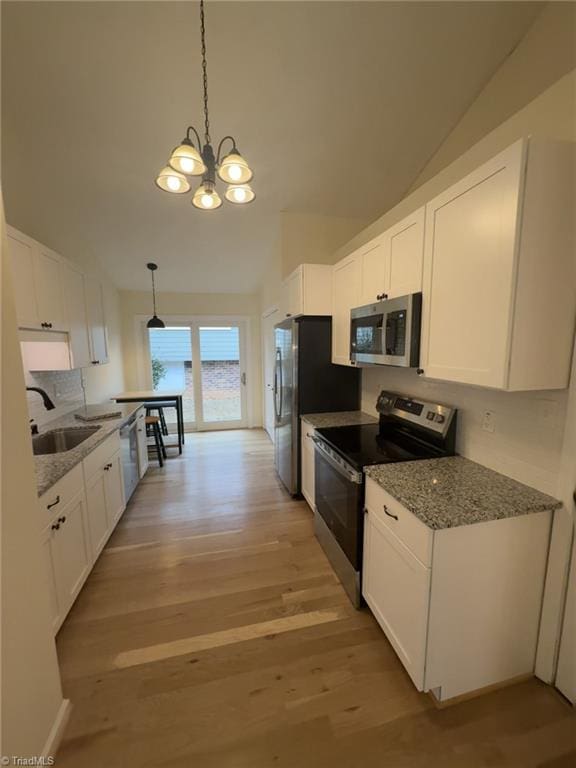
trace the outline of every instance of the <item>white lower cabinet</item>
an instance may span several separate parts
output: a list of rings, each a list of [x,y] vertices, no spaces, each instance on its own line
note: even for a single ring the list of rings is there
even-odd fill
[[[83,489],[60,511],[56,514],[46,529],[44,535],[44,544],[47,557],[47,562],[51,600],[53,625],[56,631],[58,629],[76,598],[91,568],[92,562],[86,526],[86,499]]]
[[[431,691],[439,702],[515,679],[533,674],[552,514],[548,511],[438,530],[431,530],[371,479],[367,477],[363,565],[363,596],[417,688],[423,691]]]
[[[46,574],[50,597],[50,610],[54,631],[57,632],[74,602],[84,582],[125,508],[123,479],[119,435],[114,433],[90,453],[81,464],[75,467],[39,499],[39,510],[41,517],[42,545],[45,556]]]
[[[304,420],[302,420],[301,425],[301,489],[304,497],[312,510],[313,512],[315,508],[315,454],[313,438],[316,429]]]

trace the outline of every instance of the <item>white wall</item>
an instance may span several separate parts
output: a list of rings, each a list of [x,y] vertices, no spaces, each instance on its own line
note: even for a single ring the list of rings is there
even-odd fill
[[[2,204],[0,199],[1,323],[1,582],[2,589],[1,634],[1,709],[0,754],[28,757],[41,755],[63,705],[56,651],[49,613],[49,596],[38,526],[38,514],[35,473],[28,427],[28,418],[9,263],[6,245]]]

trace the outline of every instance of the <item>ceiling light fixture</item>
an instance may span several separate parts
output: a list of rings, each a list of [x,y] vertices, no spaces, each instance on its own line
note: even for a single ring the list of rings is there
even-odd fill
[[[222,206],[222,199],[216,189],[216,177],[229,184],[224,196],[230,202],[236,205],[246,204],[254,200],[255,194],[249,183],[253,177],[253,173],[244,157],[239,152],[234,137],[228,135],[221,140],[215,156],[211,143],[208,106],[208,94],[205,27],[204,0],[200,0],[201,40],[203,82],[204,124],[204,146],[196,129],[192,125],[187,128],[186,135],[178,146],[172,151],[167,166],[162,169],[156,179],[157,186],[164,191],[173,194],[182,194],[191,190],[187,176],[201,176],[203,180],[192,196],[192,205],[201,210],[215,210]],[[222,147],[228,140],[232,145],[228,153],[221,159]],[[193,143],[195,138],[197,146]]]
[[[149,328],[165,328],[165,323],[157,316],[156,309],[155,281],[154,277],[154,273],[158,268],[155,263],[147,263],[147,268],[151,271],[152,284],[153,306],[153,317],[148,321],[147,326]]]

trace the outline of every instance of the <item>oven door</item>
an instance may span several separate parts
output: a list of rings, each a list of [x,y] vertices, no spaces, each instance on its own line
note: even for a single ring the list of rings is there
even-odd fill
[[[380,363],[384,352],[384,340],[383,333],[385,318],[383,303],[376,304],[351,310],[350,341],[350,357],[352,361],[371,363]]]
[[[315,436],[315,503],[317,511],[331,531],[339,546],[356,571],[360,571],[362,562],[363,520],[363,474],[349,465],[334,452],[319,438]]]

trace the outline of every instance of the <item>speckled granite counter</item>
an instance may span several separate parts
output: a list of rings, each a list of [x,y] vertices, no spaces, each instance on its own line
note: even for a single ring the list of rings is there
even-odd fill
[[[346,426],[350,426],[360,424],[375,423],[379,422],[377,418],[361,411],[345,411],[338,412],[307,414],[302,415],[302,419],[311,425],[318,428],[322,428]]]
[[[75,411],[45,425],[40,435],[55,429],[68,428],[84,428],[98,425],[98,430],[81,444],[70,450],[62,453],[34,456],[38,496],[42,495],[47,491],[60,479],[78,464],[100,444],[115,431],[119,430],[137,410],[141,407],[142,403],[128,403],[126,404],[113,404],[114,411],[121,410],[122,414],[120,418],[105,419],[86,423],[75,418]]]
[[[430,528],[441,529],[507,518],[547,510],[553,510],[561,507],[561,502],[547,495],[463,457],[457,456],[437,459],[395,463],[368,467],[364,472]]]

